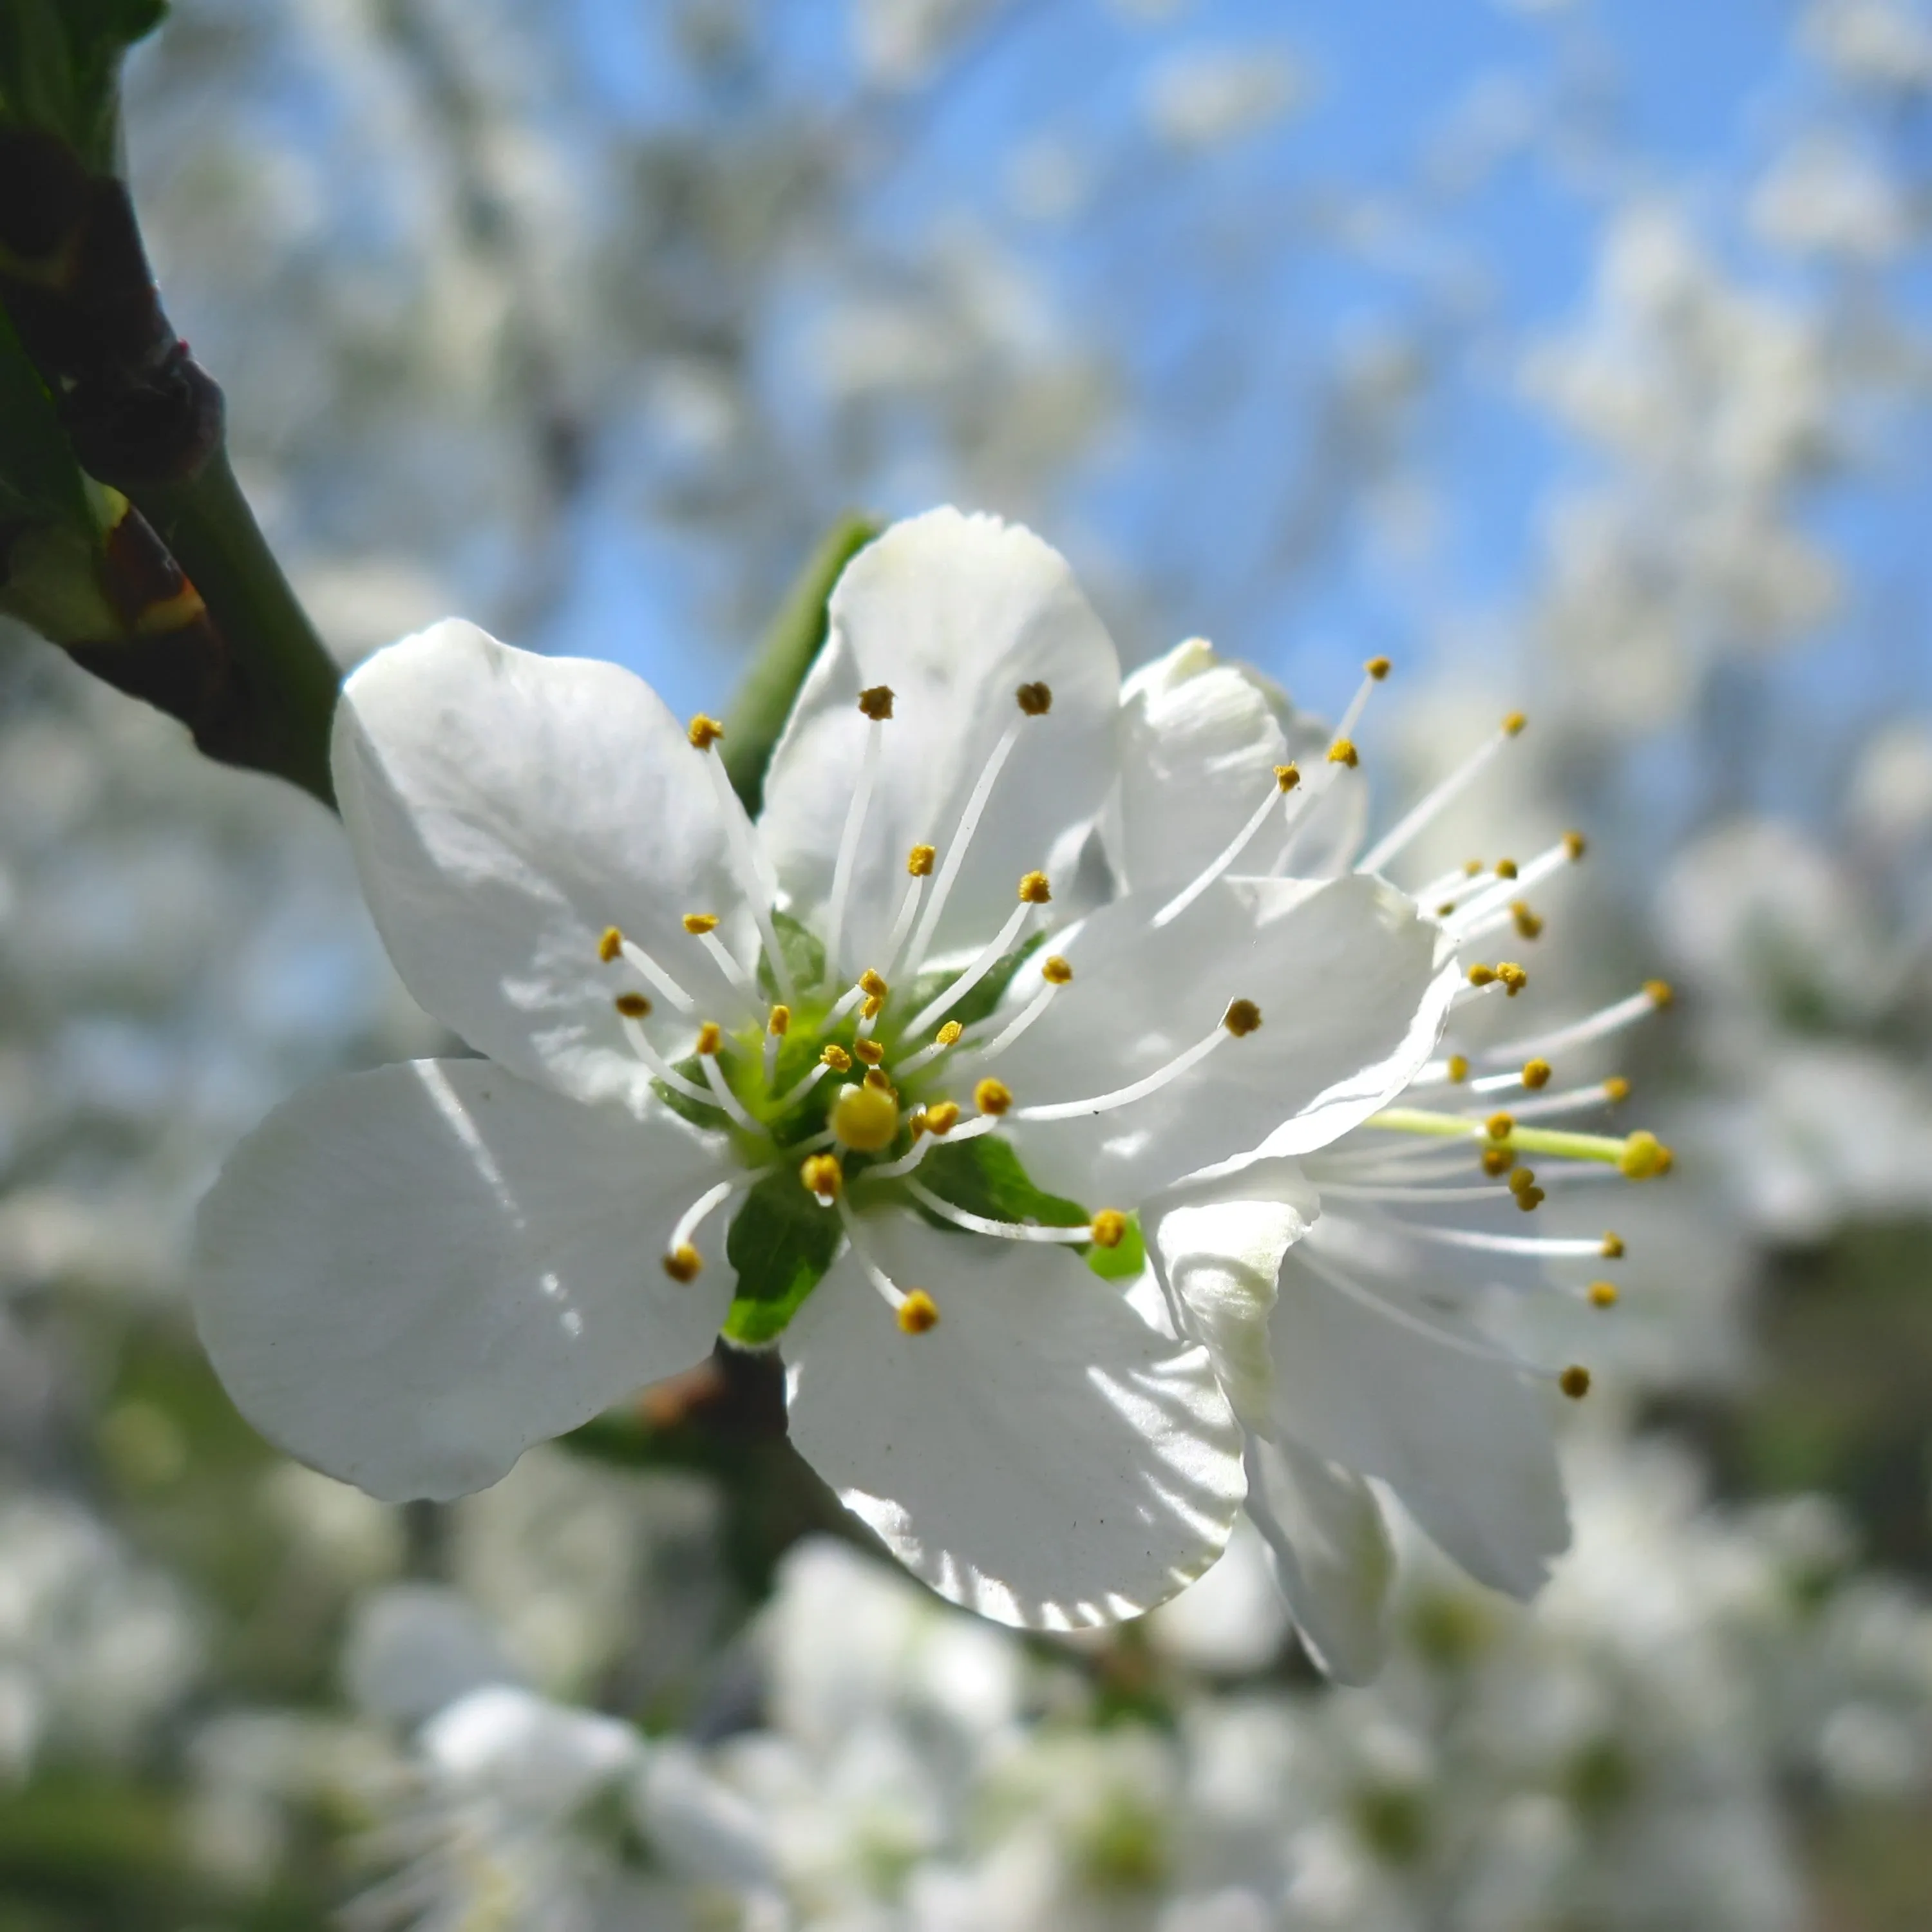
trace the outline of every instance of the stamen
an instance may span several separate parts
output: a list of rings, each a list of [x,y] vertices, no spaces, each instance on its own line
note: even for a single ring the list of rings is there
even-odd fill
[[[671,1004],[687,1017],[696,1016],[697,1003],[680,984],[638,944],[620,934],[617,944],[624,962],[648,980]],[[605,940],[608,940],[614,927],[606,932]]]
[[[1239,1000],[1232,1003],[1214,1031],[1161,1068],[1126,1087],[1086,1100],[1036,1105],[1016,1109],[1015,1118],[1030,1121],[1044,1121],[1086,1117],[1130,1105],[1162,1089],[1197,1065],[1228,1039],[1242,1037],[1257,1029],[1261,1023],[1259,1010],[1251,1000]],[[1000,1085],[998,1082],[981,1082],[982,1087]]]
[[[650,1071],[655,1078],[674,1092],[708,1106],[716,1105],[715,1096],[708,1087],[693,1082],[673,1069],[657,1052],[638,1021],[627,1016],[622,1021],[626,1038],[634,1053]]]
[[[1583,1238],[1512,1236],[1404,1222],[1403,1232],[1438,1244],[1473,1250],[1549,1258],[1602,1257],[1603,1250],[1600,1241]]]
[[[784,951],[779,943],[770,909],[777,896],[776,883],[763,858],[763,852],[744,806],[733,788],[721,758],[710,757],[704,760],[726,832],[735,875],[757,924],[764,953],[784,999],[795,1002],[799,993]],[[701,716],[692,726],[693,744],[705,752],[723,730]],[[700,723],[712,728],[712,736],[700,744],[697,734]]]
[[[1616,1078],[1601,1082],[1568,1090],[1519,1104],[1516,1111],[1519,1118],[1546,1119],[1586,1111],[1594,1107],[1613,1106],[1628,1093],[1628,1082]]]
[[[1358,752],[1352,741],[1346,738],[1338,738],[1330,746],[1327,754],[1327,762],[1345,766],[1352,770],[1358,768],[1360,762]]]
[[[1461,1115],[1400,1107],[1381,1110],[1361,1124],[1365,1126],[1433,1137],[1496,1142],[1515,1154],[1545,1154],[1556,1158],[1615,1167],[1631,1179],[1648,1178],[1668,1171],[1672,1156],[1653,1134],[1641,1130],[1623,1138],[1522,1126],[1520,1117],[1528,1108],[1518,1108],[1516,1118],[1500,1113],[1484,1123]]]
[[[922,1032],[968,993],[1012,947],[1031,914],[1033,905],[1039,902],[1027,898],[1028,882],[1037,879],[1043,888],[1046,882],[1042,874],[1030,873],[1021,881],[1021,901],[998,933],[982,949],[967,968],[908,1023],[905,1031],[915,1034]]]
[[[1458,940],[1467,942],[1512,923],[1523,937],[1534,938],[1541,933],[1543,922],[1528,910],[1521,896],[1532,887],[1577,862],[1582,842],[1574,833],[1565,836],[1519,869],[1510,861],[1499,861],[1494,874],[1497,881],[1463,904],[1450,924]]]
[[[950,1100],[932,1104],[920,1110],[926,1130],[938,1137],[945,1137],[952,1132],[960,1118],[960,1110],[957,1104]]]
[[[877,1068],[883,1064],[884,1058],[884,1048],[877,1042],[868,1040],[858,1040],[854,1042],[853,1051],[857,1058],[869,1068]]]
[[[922,964],[999,774],[1017,741],[1024,718],[1044,715],[1051,704],[1051,692],[1044,685],[1022,686],[1016,695],[1023,717],[1010,723],[997,742],[974,787],[916,929],[909,956],[915,970]]]
[[[652,1010],[652,1003],[645,995],[634,992],[627,992],[616,995],[614,1004],[616,1011],[626,1018],[640,1020],[647,1016]]]
[[[806,1190],[814,1196],[823,1205],[842,1198],[843,1170],[838,1160],[831,1154],[820,1153],[808,1156],[802,1163],[800,1170],[801,1180]]]
[[[1626,1247],[1622,1238],[1614,1232],[1606,1232],[1601,1240],[1600,1252],[1605,1258],[1622,1259],[1626,1253]]]
[[[1006,1114],[1012,1105],[1012,1096],[1010,1089],[1000,1080],[989,1077],[978,1082],[974,1090],[974,1105],[982,1116],[998,1117]]]
[[[776,1096],[770,1104],[775,1116],[784,1114],[806,1096],[823,1078],[836,1070],[831,1064],[822,1059],[813,1066],[784,1093]]]
[[[880,685],[862,689],[860,693],[857,702],[859,709],[868,719],[874,722],[883,722],[890,719],[893,715],[894,693],[890,686]]]
[[[836,860],[824,956],[828,976],[835,981],[842,976],[843,931],[858,849],[875,781],[881,750],[883,720],[873,717],[866,732],[859,778],[850,800]],[[860,707],[863,710],[865,700],[862,694]]]
[[[733,1193],[746,1188],[771,1170],[768,1168],[749,1172],[719,1183],[699,1196],[676,1222],[667,1244],[667,1271],[670,1258],[687,1249],[704,1220]],[[676,1276],[673,1278],[688,1280],[698,1272],[694,1268],[690,1275]]]
[[[858,1219],[842,1194],[832,1196],[854,1256],[871,1282],[894,1312],[903,1331],[910,1334],[927,1332],[938,1322],[938,1311],[932,1298],[921,1288],[902,1289],[873,1258],[860,1235]]]
[[[1128,1216],[1119,1210],[1105,1208],[1097,1210],[1091,1219],[1091,1232],[1094,1244],[1107,1250],[1118,1247],[1124,1238],[1128,1226]]]
[[[1157,929],[1172,922],[1234,864],[1257,836],[1274,811],[1279,800],[1295,788],[1300,778],[1297,767],[1292,764],[1274,767],[1275,784],[1259,803],[1236,836],[1198,875],[1156,912],[1150,925]]]
[[[1616,1305],[1621,1298],[1616,1284],[1608,1281],[1600,1280],[1589,1284],[1585,1292],[1592,1305],[1598,1308],[1606,1310]]]
[[[892,1162],[862,1168],[856,1178],[866,1180],[882,1180],[899,1178],[914,1169],[935,1142],[929,1136],[940,1130],[930,1126],[931,1116],[939,1110],[928,1109],[929,1134],[917,1138],[909,1153]],[[999,1123],[994,1118],[984,1117],[951,1130],[950,1139],[954,1144],[997,1130]]]
[[[754,1012],[761,1000],[754,979],[712,930],[707,928],[695,934],[736,990]]]
[[[600,940],[598,951],[600,960],[605,964],[611,963],[622,956],[623,936],[619,928],[614,926],[606,928]]]
[[[702,752],[710,751],[712,746],[725,734],[724,727],[714,718],[700,712],[692,717],[688,728],[688,740],[693,748]]]
[[[1521,733],[1526,722],[1521,713],[1510,713],[1495,735],[1486,741],[1460,766],[1432,788],[1358,863],[1357,871],[1374,873],[1383,870],[1441,812],[1474,780],[1510,740]]]
[[[717,1103],[739,1126],[764,1136],[769,1131],[749,1113],[730,1088],[718,1062],[716,1048],[706,1052],[701,1036],[700,1045],[700,1066]]]
[[[1660,982],[1651,982],[1644,990],[1617,1001],[1580,1021],[1546,1033],[1499,1045],[1484,1052],[1480,1057],[1486,1065],[1516,1061],[1532,1054],[1550,1057],[1603,1037],[1650,1016],[1669,1001],[1670,991]],[[1652,987],[1661,988],[1664,997],[1660,1000]]]
[[[686,1285],[695,1280],[704,1268],[703,1258],[696,1247],[687,1243],[673,1246],[662,1258],[664,1271],[671,1280]]]
[[[902,1078],[920,1070],[957,1042],[964,1030],[958,1021],[948,1021],[939,1028],[932,1043],[895,1064]]]
[[[907,1190],[933,1214],[958,1227],[979,1234],[1009,1240],[1082,1245],[1095,1238],[1093,1229],[1084,1223],[1070,1226],[1049,1226],[991,1219],[959,1209],[915,1180],[907,1180]]]
[[[830,1070],[842,1073],[849,1070],[853,1063],[852,1056],[843,1048],[835,1043],[827,1043],[821,1051],[821,1064]]]
[[[1588,1371],[1580,1365],[1571,1365],[1563,1370],[1558,1378],[1558,1385],[1564,1394],[1573,1400],[1580,1400],[1587,1395],[1592,1384]]]

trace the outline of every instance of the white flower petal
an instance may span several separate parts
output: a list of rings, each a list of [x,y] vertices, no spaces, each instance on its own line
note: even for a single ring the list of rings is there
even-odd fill
[[[1520,1598],[1534,1595],[1569,1539],[1568,1516],[1552,1440],[1550,1393],[1503,1361],[1482,1358],[1484,1338],[1453,1308],[1432,1305],[1426,1276],[1377,1270],[1372,1245],[1360,1228],[1343,1224],[1331,1209],[1284,1256],[1270,1334],[1276,1380],[1276,1433],[1294,1437],[1328,1458],[1388,1484],[1429,1536],[1476,1580]],[[1440,1342],[1416,1330],[1425,1322],[1450,1338]],[[1336,1275],[1358,1284],[1352,1295],[1336,1286]]]
[[[907,1336],[849,1256],[829,1274],[788,1332],[784,1347],[795,1377],[789,1426],[796,1446],[910,1569],[948,1598],[1008,1624],[1061,1630],[1116,1622],[1166,1599],[1208,1568],[1224,1546],[1243,1493],[1239,1433],[1202,1350],[1162,1336],[1072,1255],[934,1231],[908,1214],[868,1220],[863,1238],[893,1280],[931,1292],[940,1317],[930,1333]]]
[[[1254,1000],[1263,1023],[1244,1038],[1227,1037],[1204,1060],[1149,1097],[1096,1114],[1035,1123],[1012,1116],[1015,1144],[1036,1181],[1090,1206],[1131,1207],[1181,1176],[1255,1150],[1292,1156],[1324,1145],[1399,1094],[1433,1049],[1456,980],[1435,965],[1438,934],[1408,900],[1378,880],[1356,875],[1329,882],[1224,878],[1165,928],[1149,926],[1162,896],[1137,893],[1101,910],[1054,945],[1073,963],[1075,977],[1011,1049],[983,1066],[1009,1085],[1020,1106],[1098,1097],[1150,1074],[1212,1034],[1233,1000]],[[1036,982],[1023,970],[1012,997],[1028,997]]]
[[[496,1481],[530,1444],[573,1428],[644,1382],[687,1366],[707,1352],[722,1308],[714,1276],[684,1286],[669,1280],[658,1263],[676,1217],[721,1172],[716,1145],[661,1110],[638,1120],[622,1109],[581,1107],[480,1060],[412,1062],[310,1087],[276,1112],[234,1152],[200,1210],[195,1280],[196,1318],[212,1363],[239,1408],[264,1434],[301,1460],[386,1500],[454,1497]]]
[[[1255,1162],[1238,1173],[1204,1184],[1177,1189],[1142,1212],[1150,1256],[1172,1300],[1178,1302],[1186,1330],[1205,1346],[1236,1414],[1250,1428],[1268,1426],[1274,1384],[1268,1331],[1282,1256],[1306,1232],[1319,1213],[1318,1196],[1296,1162]]]
[[[650,1077],[625,1042],[613,998],[629,990],[654,999],[650,1029],[681,1054],[694,1024],[625,965],[600,960],[599,938],[616,925],[667,969],[710,1017],[730,1022],[742,1006],[710,954],[680,924],[686,913],[716,914],[746,966],[756,951],[712,782],[682,729],[650,687],[616,665],[532,655],[500,644],[473,626],[451,620],[376,653],[347,681],[338,712],[332,754],[339,800],[373,917],[404,981],[421,1004],[494,1060],[587,1100],[620,1095],[638,1105]]]
[[[1246,1441],[1247,1511],[1266,1540],[1274,1574],[1307,1647],[1329,1676],[1346,1684],[1364,1684],[1377,1675],[1386,1656],[1388,1642],[1388,1598],[1395,1571],[1394,1552],[1382,1511],[1370,1486],[1357,1475],[1324,1460],[1286,1435],[1270,1440],[1251,1434]]]
[[[1279,794],[1274,767],[1291,760],[1300,765],[1304,786],[1320,783],[1320,796],[1296,801],[1294,828],[1270,824],[1257,834],[1234,870],[1255,875],[1271,873],[1292,838],[1292,869],[1298,877],[1322,877],[1342,869],[1359,844],[1366,808],[1366,790],[1354,773],[1326,771],[1322,761],[1332,735],[1320,722],[1297,712],[1285,691],[1249,666],[1224,661],[1203,640],[1189,640],[1133,674],[1124,688],[1120,785],[1112,846],[1122,876],[1132,889],[1177,890],[1223,852],[1271,790]]]
[[[978,947],[1012,909],[1021,875],[1077,852],[1076,835],[1098,812],[1115,775],[1119,672],[1112,643],[1059,554],[1023,528],[946,508],[894,526],[856,558],[842,577],[830,604],[830,640],[806,682],[770,768],[761,825],[782,886],[802,914],[821,923],[869,724],[856,706],[860,689],[884,683],[895,692],[894,716],[880,728],[880,765],[858,852],[845,931],[847,964],[874,960],[907,888],[906,857],[915,842],[935,845],[942,868],[981,771],[1010,723],[1022,726],[954,886],[932,950],[935,957]],[[1052,688],[1052,710],[1045,717],[1022,718],[1015,698],[1018,686],[1041,681]]]

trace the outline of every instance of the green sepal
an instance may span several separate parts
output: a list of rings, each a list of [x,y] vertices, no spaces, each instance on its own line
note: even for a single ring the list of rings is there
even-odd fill
[[[945,1012],[946,1021],[957,1021],[963,1028],[987,1018],[994,1011],[1022,965],[1043,944],[1045,934],[1035,932],[1013,951],[1000,957],[972,988]],[[908,1011],[916,1012],[943,992],[958,976],[958,968],[922,974],[913,982],[904,996]]]
[[[819,987],[825,976],[825,956],[823,944],[806,926],[788,914],[773,908],[770,914],[777,940],[794,987],[802,990]],[[761,950],[757,973],[758,985],[768,998],[777,1000],[782,992],[767,950]]]
[[[986,1218],[1051,1226],[1077,1226],[1089,1221],[1088,1210],[1071,1200],[1046,1193],[1028,1177],[1010,1142],[988,1134],[954,1144],[935,1144],[920,1163],[918,1177],[928,1190],[956,1208]],[[953,1230],[956,1225],[928,1213],[934,1225]]]
[[[1090,1244],[1084,1252],[1088,1265],[1098,1276],[1108,1280],[1130,1280],[1138,1279],[1147,1264],[1145,1241],[1137,1211],[1126,1215],[1125,1231],[1120,1242],[1111,1249]]]
[[[128,47],[152,32],[166,14],[165,0],[8,0],[0,8],[0,119],[34,128],[60,137],[98,174],[112,171],[118,161],[118,82],[122,60]]]
[[[838,1214],[824,1206],[802,1185],[796,1172],[790,1168],[764,1180],[752,1190],[730,1223],[725,1253],[737,1276],[736,1290],[720,1331],[727,1340],[742,1346],[760,1347],[776,1340],[832,1263],[840,1244],[843,1228]]]

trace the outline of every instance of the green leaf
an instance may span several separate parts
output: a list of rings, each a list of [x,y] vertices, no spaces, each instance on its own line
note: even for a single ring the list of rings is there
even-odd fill
[[[986,1018],[994,1012],[1020,967],[1041,946],[1046,935],[1036,932],[1014,951],[1002,956],[962,998],[948,1010],[944,1017],[966,1026]],[[916,1012],[940,994],[959,974],[956,968],[922,974],[914,982],[905,996],[909,1012]]]
[[[721,1330],[728,1340],[746,1346],[764,1346],[776,1340],[830,1266],[840,1245],[843,1230],[837,1213],[820,1205],[802,1184],[796,1172],[788,1168],[754,1186],[732,1222],[727,1238],[726,1255],[737,1275],[737,1287]]]
[[[765,772],[799,690],[827,634],[826,604],[845,564],[879,533],[880,525],[863,515],[848,514],[826,532],[800,573],[770,625],[725,716],[726,730],[718,752],[734,788],[754,817],[761,806]]]
[[[1097,1276],[1108,1280],[1130,1280],[1138,1278],[1146,1264],[1145,1241],[1137,1212],[1127,1215],[1126,1230],[1119,1244],[1110,1249],[1090,1244],[1084,1252],[1088,1265]]]
[[[1053,1226],[1078,1226],[1090,1220],[1088,1210],[1074,1202],[1045,1192],[1028,1176],[1010,1143],[988,1134],[955,1144],[935,1144],[920,1164],[918,1176],[928,1190],[955,1207],[986,1218]],[[951,1227],[953,1224],[930,1216],[939,1226]]]
[[[777,939],[794,985],[801,988],[814,988],[822,982],[825,968],[824,949],[818,938],[802,923],[788,913],[773,908],[771,915]],[[768,998],[776,999],[780,989],[769,956],[761,950],[757,976],[758,986]]]

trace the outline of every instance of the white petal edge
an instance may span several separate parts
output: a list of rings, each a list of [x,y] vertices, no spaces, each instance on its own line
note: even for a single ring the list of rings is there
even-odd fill
[[[676,1216],[724,1171],[717,1144],[659,1110],[640,1120],[618,1107],[593,1109],[562,1099],[482,1060],[412,1062],[321,1082],[289,1100],[235,1150],[200,1210],[192,1283],[196,1319],[212,1362],[239,1409],[266,1436],[304,1462],[386,1501],[453,1498],[494,1483],[530,1444],[574,1428],[635,1388],[703,1358],[723,1310],[724,1269],[680,1285],[663,1274],[660,1260]]]
[[[802,1454],[910,1570],[948,1599],[1007,1625],[1059,1630],[1119,1622],[1169,1598],[1208,1569],[1223,1548],[1244,1493],[1240,1432],[1202,1349],[1161,1335],[1074,1255],[933,1231],[908,1214],[890,1213],[866,1221],[862,1237],[894,1280],[928,1289],[940,1312],[936,1328],[909,1336],[848,1255],[830,1272],[787,1333],[784,1352],[792,1366],[791,1438]]]
[[[757,939],[731,856],[713,776],[656,693],[631,673],[608,662],[542,657],[502,644],[474,626],[452,619],[375,653],[346,682],[334,728],[332,758],[339,803],[375,923],[404,983],[421,1004],[493,1060],[586,1100],[620,1097],[640,1106],[651,1076],[626,1043],[613,1000],[626,992],[652,1000],[646,1031],[680,1058],[700,1017],[729,1023],[748,1016],[744,1000],[682,918],[694,912],[720,917],[719,935],[748,969],[757,960]],[[698,1006],[689,1016],[623,962],[602,960],[598,942],[613,925],[644,947]]]
[[[1329,1462],[1287,1436],[1268,1440],[1251,1433],[1246,1445],[1249,1514],[1266,1541],[1272,1570],[1308,1649],[1327,1676],[1346,1684],[1363,1684],[1373,1679],[1386,1660],[1389,1642],[1388,1598],[1395,1573],[1394,1550],[1381,1508],[1370,1486],[1352,1472]]]
[[[1002,734],[1016,722],[1019,731],[962,865],[930,952],[936,958],[977,949],[1012,910],[1022,874],[1073,858],[1082,830],[1099,812],[1117,771],[1119,670],[1113,644],[1060,555],[1024,528],[946,508],[893,525],[847,566],[830,601],[828,644],[808,676],[770,764],[760,824],[782,886],[800,915],[822,925],[849,806],[860,781],[867,733],[879,734],[879,764],[857,855],[844,932],[848,969],[874,964],[908,884],[907,856],[916,842],[934,844],[943,871],[969,797]],[[874,727],[856,708],[860,690],[883,683],[896,694],[892,718]],[[1018,686],[1047,684],[1052,705],[1046,716],[1023,718],[1016,700]]]
[[[1294,1156],[1323,1147],[1401,1092],[1432,1051],[1457,983],[1452,968],[1438,968],[1438,933],[1408,898],[1379,880],[1354,875],[1330,882],[1228,878],[1216,883],[1166,927],[1150,925],[1162,896],[1138,892],[1106,907],[1053,944],[1072,964],[1074,978],[1012,1048],[970,1068],[998,1074],[1019,1103],[1006,1129],[1036,1181],[1090,1205],[1133,1206],[1188,1174],[1250,1154]],[[1203,1062],[1148,1097],[1098,1114],[1034,1123],[1023,1118],[1027,1104],[1079,1100],[1127,1087],[1214,1034],[1234,999],[1253,1000],[1262,1016],[1258,1031],[1223,1040]],[[1029,997],[1038,980],[1022,970],[1009,1000]]]
[[[1471,1352],[1490,1346],[1471,1322],[1426,1300],[1427,1280],[1378,1274],[1352,1240],[1352,1231],[1330,1209],[1283,1258],[1269,1331],[1276,1380],[1275,1435],[1292,1437],[1334,1462],[1387,1484],[1430,1539],[1478,1581],[1521,1600],[1534,1595],[1569,1540],[1568,1516],[1552,1442],[1553,1392],[1508,1364]],[[1417,1331],[1417,1322],[1442,1331],[1441,1341]]]

